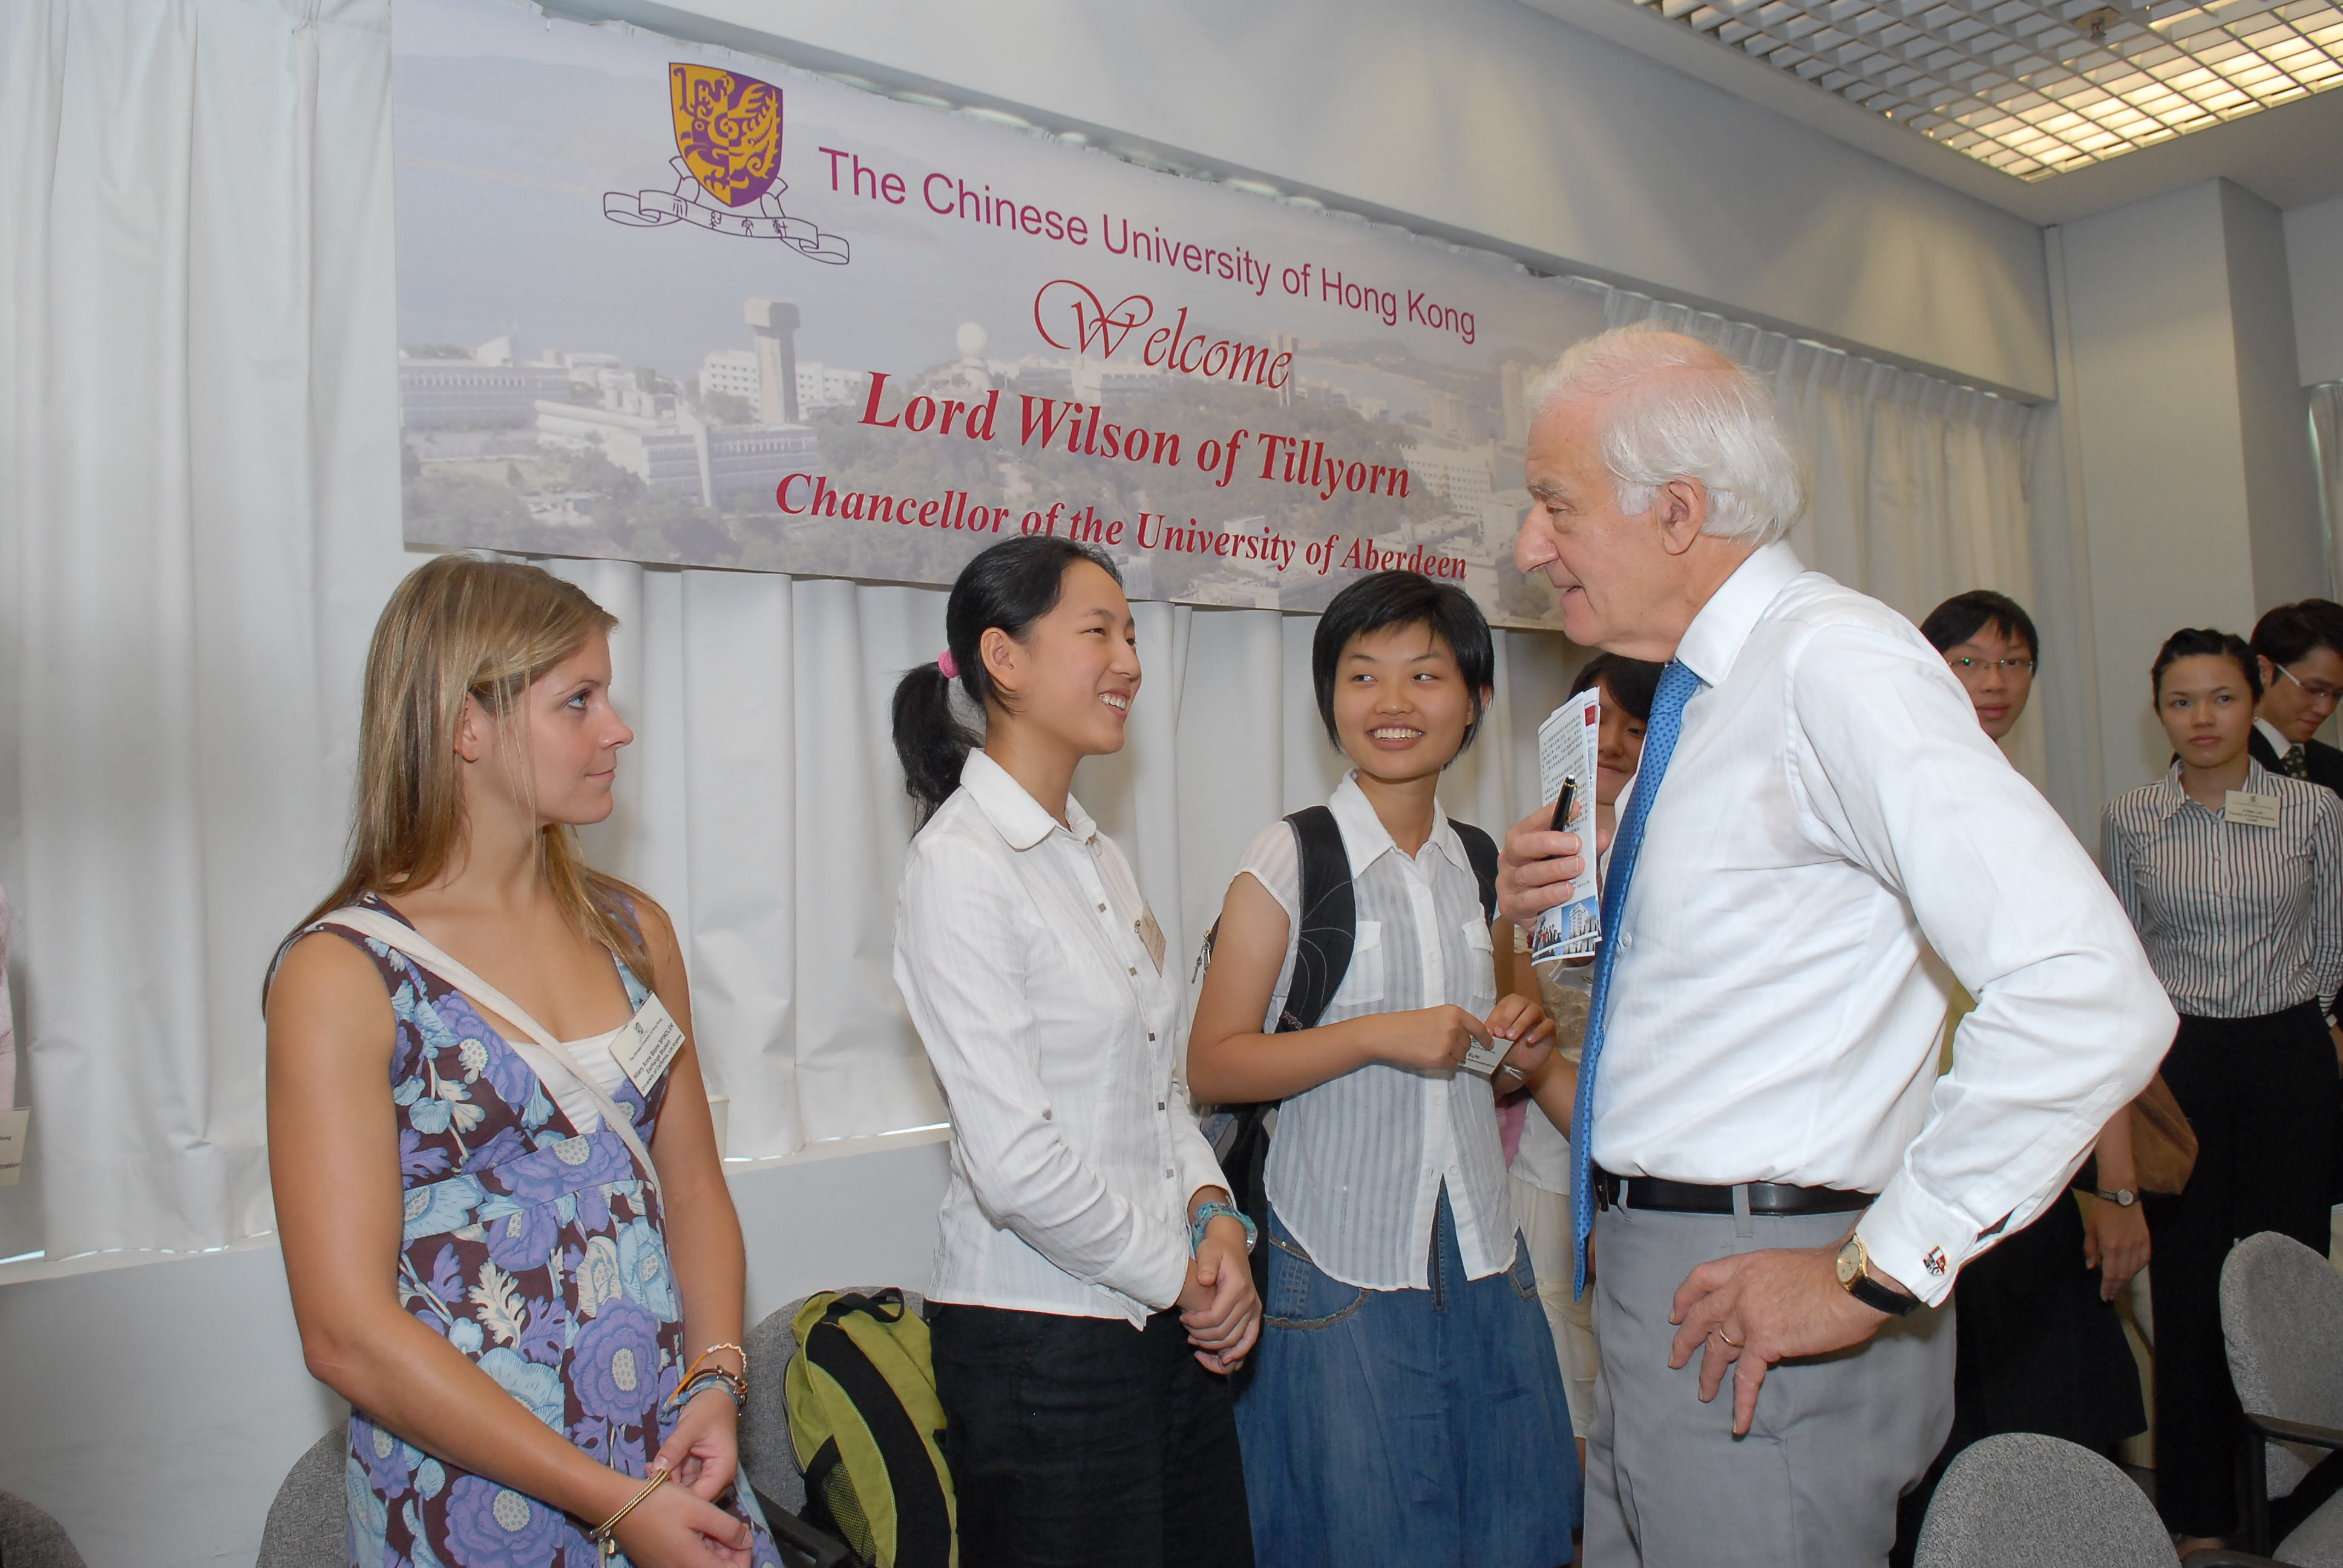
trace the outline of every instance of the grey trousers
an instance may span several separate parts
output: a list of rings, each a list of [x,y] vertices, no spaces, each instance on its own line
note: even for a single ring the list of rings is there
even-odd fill
[[[1674,1329],[1668,1320],[1674,1294],[1694,1266],[1721,1257],[1769,1248],[1835,1246],[1852,1227],[1854,1214],[1735,1218],[1612,1208],[1596,1215],[1596,1277],[1590,1286],[1602,1363],[1587,1456],[1584,1561],[1593,1568],[1845,1567],[1883,1563],[1894,1542],[1899,1495],[1921,1479],[1948,1434],[1953,1412],[1954,1325],[1950,1305],[1893,1321],[1863,1347],[1775,1365],[1762,1386],[1749,1435],[1733,1437],[1731,1377],[1710,1404],[1698,1401],[1699,1352],[1678,1372],[1667,1367]]]

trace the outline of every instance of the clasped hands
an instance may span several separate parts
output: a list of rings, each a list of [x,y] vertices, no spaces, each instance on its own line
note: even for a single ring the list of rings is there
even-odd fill
[[[1238,1371],[1258,1337],[1262,1307],[1254,1283],[1242,1223],[1225,1215],[1217,1215],[1208,1223],[1188,1268],[1186,1279],[1176,1303],[1198,1362],[1209,1371],[1225,1374]],[[1227,1194],[1214,1193],[1223,1201]]]
[[[629,1560],[651,1568],[685,1564],[749,1568],[753,1533],[747,1521],[718,1506],[721,1498],[734,1486],[738,1469],[737,1413],[728,1394],[713,1388],[704,1390],[686,1404],[650,1466],[651,1472],[669,1471],[670,1483],[653,1490],[614,1532]]]

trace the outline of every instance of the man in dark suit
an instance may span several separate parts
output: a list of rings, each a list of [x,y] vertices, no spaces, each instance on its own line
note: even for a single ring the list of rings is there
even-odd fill
[[[2253,757],[2267,769],[2308,779],[2343,795],[2343,750],[2313,738],[2335,710],[2343,693],[2343,604],[2314,598],[2271,609],[2257,623],[2250,642],[2259,664],[2263,690],[2249,746]]]
[[[2287,773],[2343,794],[2343,750],[2315,739],[2314,732],[2334,713],[2343,691],[2343,604],[2313,598],[2271,609],[2258,621],[2249,643],[2258,658],[2263,689],[2248,745],[2251,756],[2266,769]],[[2343,1206],[2343,1161],[2330,1179],[2329,1201]],[[2338,1087],[2338,1123],[2343,1123],[2343,1087]],[[2338,1048],[2338,1072],[2343,1072],[2343,1048]]]

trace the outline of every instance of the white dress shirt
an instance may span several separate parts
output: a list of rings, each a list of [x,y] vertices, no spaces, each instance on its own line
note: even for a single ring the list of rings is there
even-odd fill
[[[2062,1186],[2103,1123],[2145,1085],[2172,1040],[2177,1021],[2119,904],[2062,820],[1982,732],[1960,682],[1908,621],[1883,605],[1809,571],[1779,542],[1755,552],[1696,615],[1675,654],[1704,684],[1689,701],[1622,912],[1607,1030],[1594,1086],[1592,1157],[1612,1172],[1719,1185],[1760,1181],[1879,1193],[1858,1229],[1876,1265],[1931,1304],[1946,1298],[1963,1262],[2031,1218]],[[1977,1000],[1949,1074],[1935,1072],[1949,992],[1923,960],[1930,945]]]
[[[1427,1289],[1435,1206],[1445,1185],[1467,1278],[1481,1279],[1512,1265],[1516,1234],[1490,1083],[1473,1072],[1421,1073],[1377,1061],[1286,1099],[1280,1107],[1263,1177],[1277,1215],[1321,1270],[1343,1283],[1373,1290]],[[1490,929],[1463,845],[1437,805],[1432,834],[1413,859],[1399,850],[1352,773],[1329,799],[1351,869],[1355,909],[1355,946],[1343,979],[1319,1021],[1322,1024],[1449,1003],[1485,1019],[1497,1000]],[[1292,830],[1281,819],[1255,837],[1241,866],[1276,899],[1290,920],[1285,959],[1262,1025],[1273,1029],[1290,987],[1299,935],[1300,868]]]
[[[1140,931],[1152,923],[1121,851],[1070,796],[1062,826],[980,749],[967,759],[960,787],[916,836],[907,857],[897,910],[894,973],[947,1101],[953,1126],[950,1180],[941,1210],[931,1300],[1073,1316],[1144,1320],[1177,1302],[1190,1260],[1187,1208],[1193,1192],[1225,1181],[1197,1125],[1182,1077],[1178,984],[1159,968]]]

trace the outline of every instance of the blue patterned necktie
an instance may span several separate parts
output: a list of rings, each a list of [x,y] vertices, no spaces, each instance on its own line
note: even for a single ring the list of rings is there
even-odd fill
[[[1683,664],[1671,659],[1661,674],[1650,715],[1628,811],[1614,838],[1602,899],[1602,936],[1584,1042],[1572,1134],[1574,1297],[1583,1297],[1586,1282],[1586,1250],[1594,1213],[1591,1153],[1592,1113],[1596,1067],[1604,1036],[1610,983],[1621,946],[1619,923],[1651,809],[1679,739],[1684,708],[1701,685],[1700,678]]]

